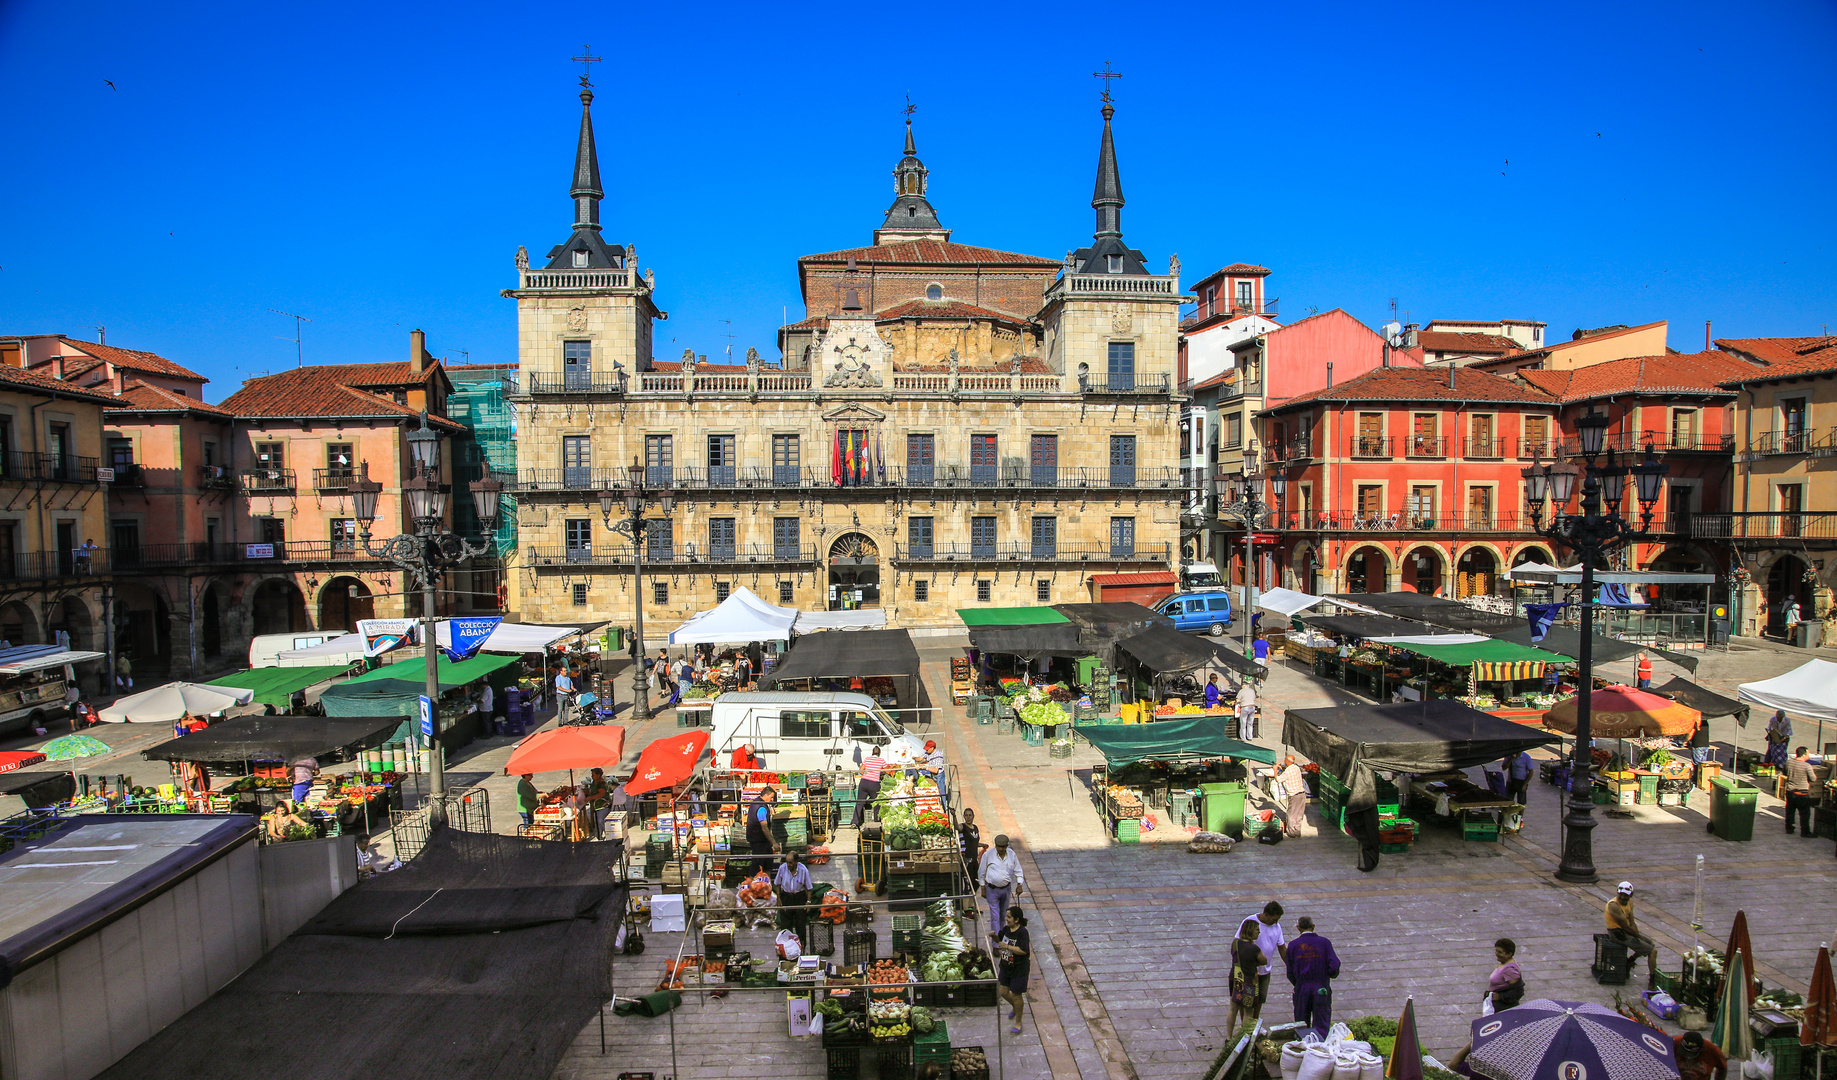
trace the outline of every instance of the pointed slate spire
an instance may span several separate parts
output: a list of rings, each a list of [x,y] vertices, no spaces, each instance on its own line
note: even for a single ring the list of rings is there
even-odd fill
[[[904,155],[893,171],[896,197],[881,226],[875,233],[875,243],[926,238],[948,241],[949,230],[944,229],[928,199],[928,170],[916,155],[916,147],[911,118],[909,113],[906,120]]]
[[[580,96],[583,108],[571,194],[576,204],[575,231],[586,229],[596,232],[600,231],[599,202],[603,197],[590,109],[593,98],[591,90],[583,87]]]
[[[904,153],[907,157],[916,157],[916,150],[911,117],[909,115],[905,122],[906,130]]]
[[[1111,121],[1115,111],[1113,105],[1107,102],[1102,107],[1104,123],[1092,206],[1096,211],[1096,239],[1121,238],[1121,213],[1124,201],[1114,149]]]

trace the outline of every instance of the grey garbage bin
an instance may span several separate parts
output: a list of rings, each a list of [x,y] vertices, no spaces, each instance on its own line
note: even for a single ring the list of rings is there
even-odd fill
[[[1821,644],[1821,635],[1822,621],[1805,621],[1799,623],[1794,629],[1792,643],[1797,647],[1805,649],[1819,648]]]

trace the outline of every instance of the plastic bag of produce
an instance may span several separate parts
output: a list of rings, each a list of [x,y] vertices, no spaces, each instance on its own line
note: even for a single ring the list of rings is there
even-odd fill
[[[775,940],[778,953],[781,959],[790,960],[798,960],[801,956],[802,950],[801,941],[796,931],[788,929],[778,932]]]
[[[1357,1055],[1356,1059],[1359,1067],[1359,1080],[1384,1080],[1384,1062],[1382,1058],[1371,1052],[1364,1052]]]
[[[1201,831],[1189,841],[1188,851],[1194,853],[1226,853],[1232,850],[1236,842],[1226,834]]]
[[[1281,1055],[1281,1072],[1283,1080],[1297,1080],[1298,1075],[1307,1049],[1309,1044],[1298,1041],[1288,1042],[1283,1048]]]
[[[1344,1022],[1335,1022],[1329,1028],[1324,1042],[1330,1047],[1352,1037],[1351,1028]]]
[[[1321,1043],[1310,1047],[1305,1054],[1297,1074],[1297,1080],[1333,1080],[1336,1061],[1334,1054]]]

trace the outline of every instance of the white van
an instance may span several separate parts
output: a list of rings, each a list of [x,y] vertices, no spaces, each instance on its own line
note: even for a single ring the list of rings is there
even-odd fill
[[[770,771],[854,770],[874,747],[891,766],[923,761],[923,741],[907,733],[902,725],[867,695],[856,693],[766,691],[724,694],[713,703],[711,744],[717,769],[724,766],[741,745],[750,745]]]

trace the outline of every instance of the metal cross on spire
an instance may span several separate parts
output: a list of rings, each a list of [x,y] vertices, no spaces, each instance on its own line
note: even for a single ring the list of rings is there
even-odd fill
[[[1113,103],[1111,92],[1112,80],[1122,77],[1122,73],[1112,70],[1111,61],[1105,60],[1103,71],[1094,72],[1093,76],[1104,80],[1101,99],[1105,105]]]
[[[580,79],[580,85],[584,88],[591,88],[590,76],[592,63],[601,62],[602,58],[591,54],[591,45],[583,45],[583,54],[570,58],[575,62],[583,63],[583,74]]]

